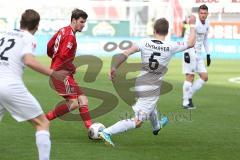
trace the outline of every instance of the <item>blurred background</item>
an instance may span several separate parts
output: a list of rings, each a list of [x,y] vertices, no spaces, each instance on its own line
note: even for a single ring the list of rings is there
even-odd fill
[[[214,58],[240,58],[240,23],[239,19],[240,13],[240,0],[43,0],[39,1],[25,0],[0,0],[0,34],[9,29],[18,28],[20,16],[25,9],[32,8],[38,11],[41,16],[41,20],[39,30],[36,35],[38,43],[37,54],[42,55],[46,55],[46,45],[51,36],[59,29],[70,24],[71,11],[75,8],[83,9],[88,13],[89,17],[85,28],[83,32],[77,34],[78,47],[77,54],[92,54],[102,56],[110,56],[127,48],[134,42],[143,37],[152,36],[152,29],[153,21],[159,18],[164,17],[168,19],[170,23],[170,32],[169,37],[173,40],[179,40],[184,34],[189,14],[197,14],[198,7],[202,4],[206,4],[209,8],[209,14],[208,18],[210,22],[210,29],[209,33],[210,43],[210,50]],[[117,45],[109,45],[108,42],[112,42]],[[119,49],[119,43],[123,42]]]

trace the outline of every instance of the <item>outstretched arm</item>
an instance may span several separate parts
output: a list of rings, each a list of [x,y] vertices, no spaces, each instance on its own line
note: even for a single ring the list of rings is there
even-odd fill
[[[135,53],[139,51],[139,48],[137,46],[133,45],[132,47],[120,54],[116,55],[114,60],[111,66],[111,69],[109,75],[109,79],[112,80],[115,78],[116,71],[119,66],[124,62],[127,60],[128,56],[130,56],[130,55]]]
[[[195,28],[196,19],[194,15],[191,15],[190,18],[189,22],[190,26],[190,32],[187,43],[188,44],[188,48],[190,48],[194,46],[195,44],[196,37]]]
[[[69,73],[70,72],[62,70],[60,71],[55,71],[44,66],[38,61],[37,61],[33,55],[29,53],[30,54],[25,54],[23,58],[23,63],[32,69],[40,73],[48,76],[52,76],[57,79],[59,80],[63,80]]]

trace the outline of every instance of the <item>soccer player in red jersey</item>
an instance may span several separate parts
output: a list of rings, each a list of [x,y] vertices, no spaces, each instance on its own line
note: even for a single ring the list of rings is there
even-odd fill
[[[54,78],[51,78],[53,86],[60,96],[62,96],[66,99],[66,103],[58,106],[52,110],[47,113],[46,116],[50,121],[65,114],[73,110],[78,108],[80,113],[81,118],[82,118],[86,128],[90,127],[92,123],[88,108],[88,100],[81,89],[77,83],[74,79],[73,74],[75,74],[76,69],[73,63],[75,57],[77,46],[76,38],[75,33],[77,32],[81,32],[85,25],[88,16],[87,13],[82,10],[74,9],[72,12],[70,25],[62,28],[52,37],[48,43],[47,48],[47,52],[48,56],[52,59],[51,64],[51,68],[55,70],[60,70],[64,69],[70,71],[72,74],[68,76],[63,80],[65,81],[60,81]]]

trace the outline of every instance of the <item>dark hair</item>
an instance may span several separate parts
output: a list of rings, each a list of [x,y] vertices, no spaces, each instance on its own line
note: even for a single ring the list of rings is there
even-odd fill
[[[26,9],[28,10],[24,10],[26,11],[22,14],[20,22],[20,28],[23,29],[33,30],[39,23],[40,19],[40,17],[39,13],[32,9]]]
[[[161,19],[157,19],[155,22],[154,26],[154,30],[157,34],[161,35],[165,35],[164,36],[168,34],[169,24],[169,22],[164,18],[159,18]]]
[[[84,19],[87,19],[88,17],[87,13],[82,10],[76,9],[75,8],[72,12],[71,18],[71,22],[73,18],[75,19],[79,19],[80,17]]]
[[[198,12],[199,11],[201,10],[199,9],[206,10],[208,11],[208,7],[204,4],[202,5],[198,8]]]

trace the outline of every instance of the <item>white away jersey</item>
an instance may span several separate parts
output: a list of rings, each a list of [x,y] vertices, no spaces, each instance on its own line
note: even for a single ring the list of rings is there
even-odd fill
[[[0,80],[14,80],[14,81],[18,80],[22,80],[23,69],[24,69],[23,57],[26,53],[30,54],[34,54],[36,46],[36,42],[34,36],[28,32],[27,31],[13,30],[6,33],[0,37]]]
[[[171,58],[175,53],[180,52],[188,48],[187,42],[179,42],[165,41],[161,41],[159,40],[146,38],[140,41],[139,44],[135,44],[138,46],[139,50],[141,53],[141,57],[143,66],[144,66],[151,70],[149,71],[156,71],[160,68],[158,67],[163,67],[167,68],[169,62]]]
[[[208,32],[209,28],[209,24],[207,20],[206,19],[205,24],[202,24],[200,20],[198,19],[197,18],[195,27],[196,31],[196,42],[194,46],[196,53],[201,53],[201,51],[203,43],[205,43],[207,45],[206,41],[207,41]],[[188,29],[185,34],[184,39],[187,40],[189,36],[190,32],[190,29]],[[207,47],[209,46],[205,46],[205,48]]]

